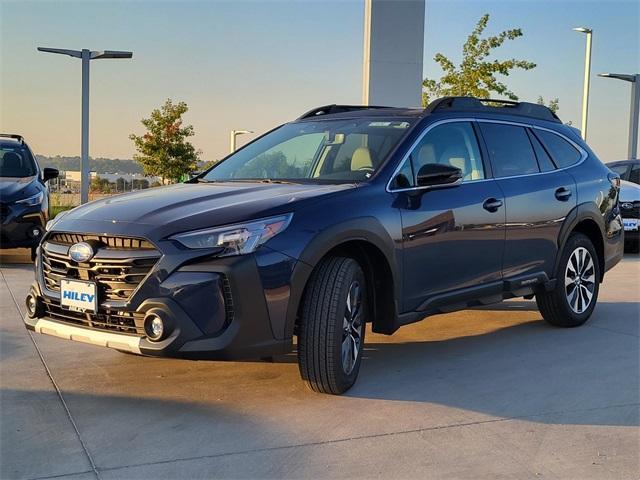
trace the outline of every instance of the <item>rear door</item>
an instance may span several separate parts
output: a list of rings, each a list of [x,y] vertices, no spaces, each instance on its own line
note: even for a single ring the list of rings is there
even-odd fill
[[[525,125],[483,120],[479,120],[479,126],[490,157],[495,178],[505,197],[506,211],[506,227],[503,266],[503,276],[505,280],[516,277],[533,275],[543,272],[552,278],[558,246],[558,238],[564,220],[577,203],[576,185],[573,177],[563,169],[559,169],[546,148],[532,129]],[[580,158],[580,153],[559,136],[546,130],[540,130],[565,142]]]

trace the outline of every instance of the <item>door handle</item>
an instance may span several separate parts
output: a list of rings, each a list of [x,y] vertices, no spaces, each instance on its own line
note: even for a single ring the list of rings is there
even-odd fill
[[[504,203],[500,200],[495,198],[488,198],[483,204],[483,208],[488,211],[493,213],[497,211],[503,204]]]
[[[565,187],[559,187],[555,192],[555,196],[557,200],[562,201],[568,201],[572,194],[571,190]]]

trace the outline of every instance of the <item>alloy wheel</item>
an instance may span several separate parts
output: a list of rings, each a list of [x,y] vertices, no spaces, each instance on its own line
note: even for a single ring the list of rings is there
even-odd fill
[[[578,247],[572,253],[568,260],[565,272],[565,294],[571,310],[577,314],[580,314],[587,310],[591,304],[596,285],[595,268],[592,256],[586,248],[582,247]]]
[[[354,280],[349,287],[345,308],[343,324],[342,344],[341,353],[343,371],[348,375],[353,371],[359,355],[361,347],[362,331],[363,326],[362,289],[359,282]]]

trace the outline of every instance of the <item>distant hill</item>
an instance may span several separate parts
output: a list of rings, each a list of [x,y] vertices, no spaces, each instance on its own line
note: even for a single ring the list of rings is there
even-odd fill
[[[137,174],[143,174],[143,167],[136,161],[128,159],[90,158],[90,170],[100,173]],[[60,156],[50,157],[36,154],[37,161],[42,168],[47,167],[55,168],[62,171],[80,171],[81,167],[81,159],[79,156],[73,157]],[[204,170],[216,162],[199,161],[199,170]]]
[[[100,173],[117,173],[126,174],[143,173],[142,166],[134,160],[126,159],[90,158],[90,170]],[[81,159],[79,156],[73,157],[67,157],[61,156],[49,157],[41,155],[36,155],[37,160],[41,167],[48,167],[55,168],[59,170],[66,170],[79,171],[81,168]]]

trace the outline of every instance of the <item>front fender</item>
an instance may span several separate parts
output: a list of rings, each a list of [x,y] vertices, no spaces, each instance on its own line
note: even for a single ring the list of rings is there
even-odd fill
[[[376,247],[384,256],[392,273],[394,289],[394,298],[398,298],[401,291],[401,282],[400,263],[396,257],[396,251],[394,241],[378,219],[374,217],[364,217],[338,223],[320,231],[309,241],[299,257],[292,274],[291,289],[285,325],[285,339],[293,335],[296,320],[300,304],[308,281],[314,269],[318,264],[329,252],[350,241],[364,241]]]

